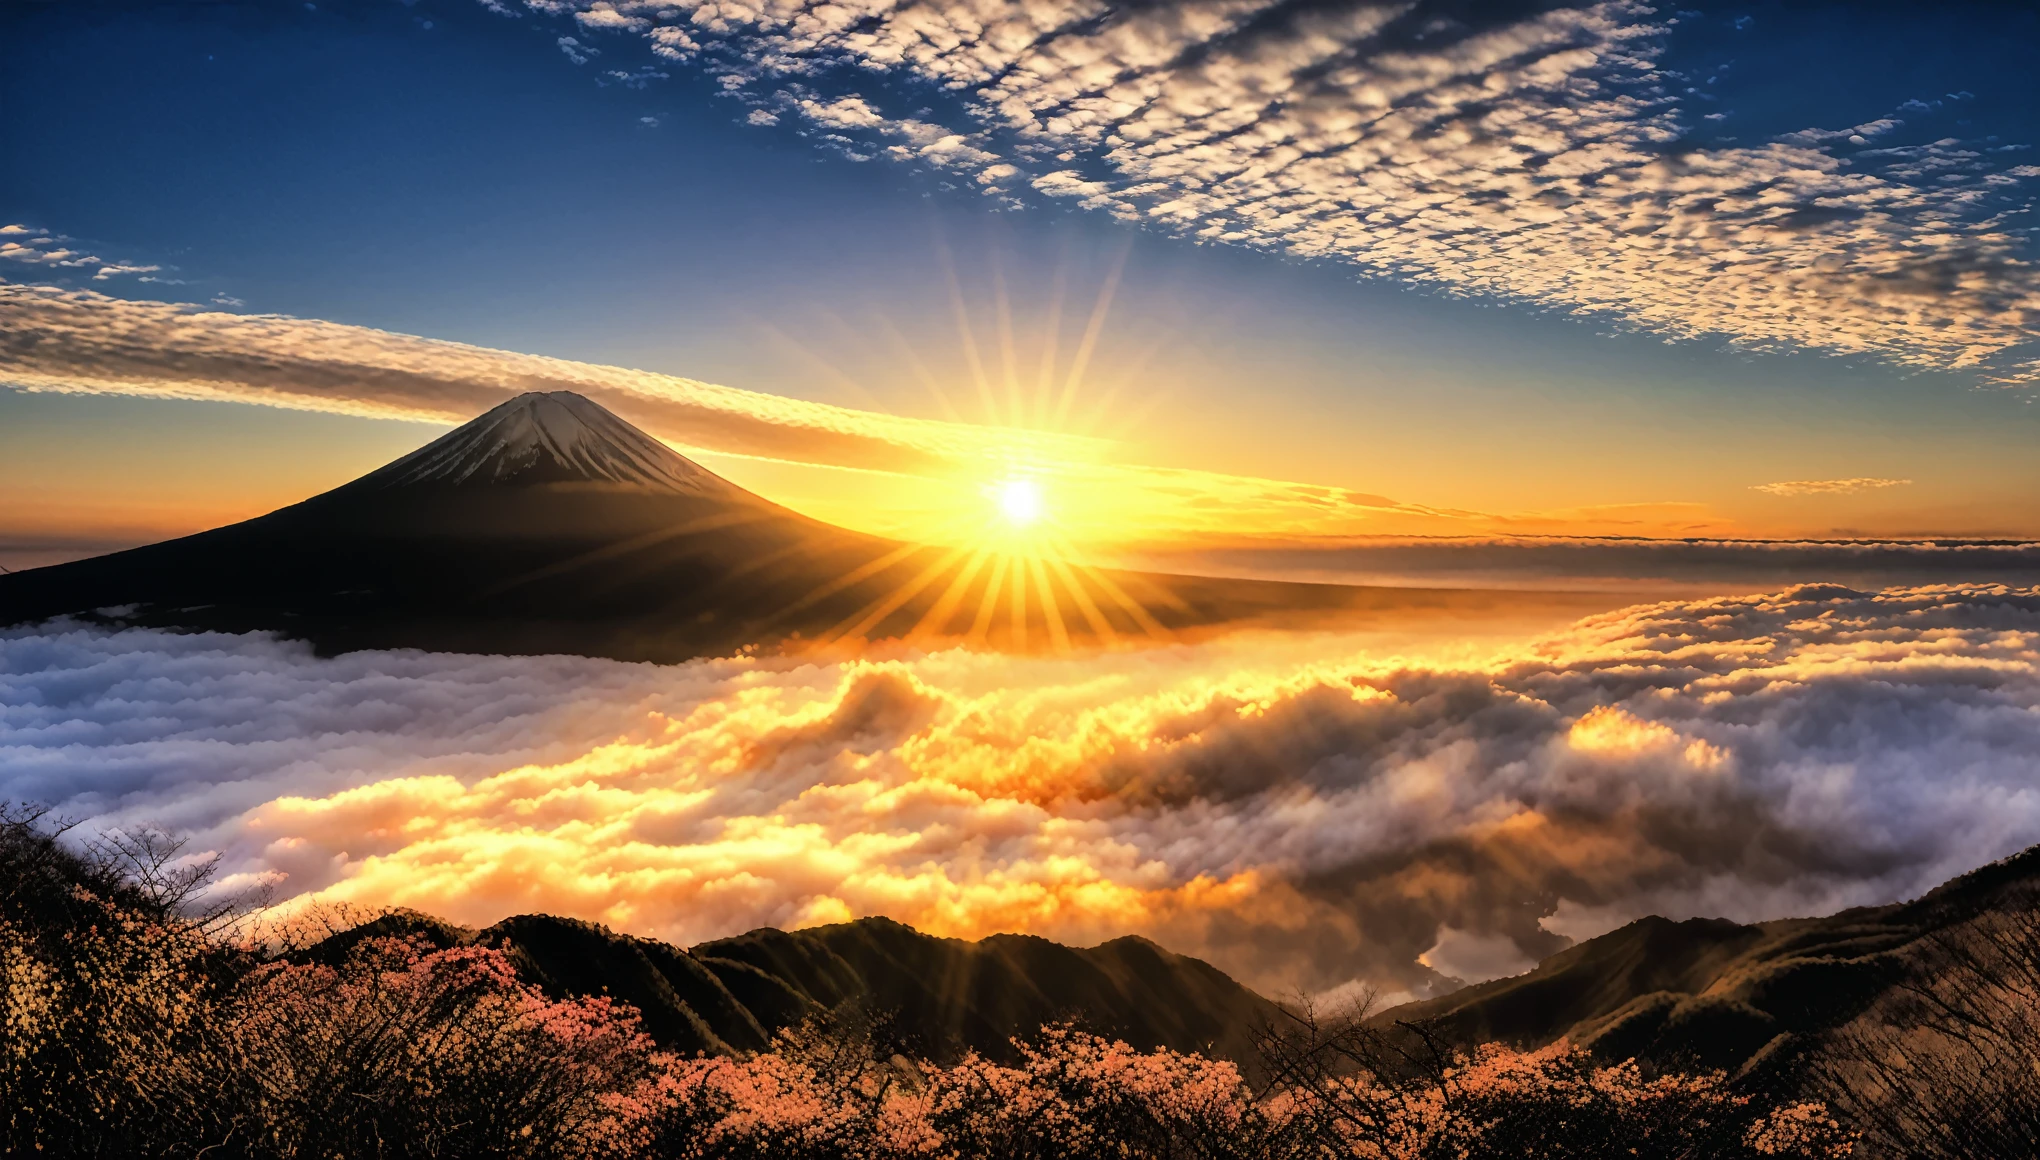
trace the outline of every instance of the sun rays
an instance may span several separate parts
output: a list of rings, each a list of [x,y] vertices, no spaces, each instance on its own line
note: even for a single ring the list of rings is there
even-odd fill
[[[1052,651],[1172,638],[1146,604],[1174,602],[1170,593],[1129,593],[1128,586],[1091,563],[1071,535],[1071,525],[1111,506],[1094,470],[1041,455],[1043,434],[1098,436],[1132,421],[1117,406],[1136,382],[1140,360],[1116,368],[1102,383],[1093,381],[1095,360],[1128,253],[1121,249],[1108,263],[1073,343],[1064,334],[1070,265],[1059,265],[1046,314],[1024,326],[1013,310],[1003,269],[995,257],[987,263],[991,324],[978,318],[947,247],[942,253],[966,383],[945,383],[927,369],[930,361],[909,351],[902,363],[912,369],[944,415],[959,418],[975,408],[977,423],[1014,436],[1004,457],[992,453],[953,482],[932,484],[931,504],[944,514],[914,538],[918,546],[895,550],[818,589],[815,599],[882,575],[893,580],[884,592],[842,620],[815,643],[825,646],[898,636],[914,643],[954,642],[1021,652]],[[904,346],[900,328],[882,321],[880,330]]]
[[[916,644],[961,644],[1020,652],[1069,652],[1076,648],[1173,639],[1170,632],[1118,579],[1085,561],[1056,527],[1056,514],[1035,482],[1028,479],[1011,479],[984,486],[985,508],[975,519],[952,530],[953,543],[904,546],[817,590],[837,589],[878,577],[895,578],[891,585],[816,641],[819,646],[858,644],[883,637],[899,637]],[[1159,591],[1147,595],[1150,602],[1170,602],[1172,597]]]

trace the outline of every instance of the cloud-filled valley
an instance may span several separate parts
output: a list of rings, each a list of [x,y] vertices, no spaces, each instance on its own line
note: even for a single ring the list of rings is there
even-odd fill
[[[1635,606],[1485,656],[1430,654],[1406,641],[1318,634],[1243,635],[1137,651],[1027,659],[960,651],[834,662],[744,658],[663,667],[581,659],[364,652],[323,659],[287,640],[55,624],[0,632],[0,797],[45,802],[91,826],[160,822],[223,852],[237,883],[270,880],[279,899],[409,905],[478,923],[529,910],[574,914],[676,942],[875,913],[963,937],[1019,929],[1077,942],[1142,932],[1270,988],[1334,986],[1354,978],[1421,992],[1444,976],[1494,975],[1643,913],[1769,918],[1904,897],[2040,837],[2040,591],[1994,587],[1859,592],[1815,585],[1781,594]]]

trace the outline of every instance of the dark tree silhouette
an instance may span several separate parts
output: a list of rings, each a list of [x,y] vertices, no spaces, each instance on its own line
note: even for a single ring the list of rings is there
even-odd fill
[[[1838,1031],[1826,1051],[1816,1055],[1818,1078],[1835,1104],[1866,1132],[1866,1155],[1957,1160],[2023,1160],[2040,1155],[2040,892],[2023,887],[1976,916],[1923,937],[1904,951],[1893,986],[1865,1013]]]

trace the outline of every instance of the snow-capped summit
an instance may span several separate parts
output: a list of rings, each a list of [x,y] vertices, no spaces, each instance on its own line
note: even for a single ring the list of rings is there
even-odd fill
[[[745,493],[586,398],[568,390],[521,394],[359,481],[362,487],[381,488],[422,485],[459,486],[575,482],[619,484],[706,497],[732,498]]]

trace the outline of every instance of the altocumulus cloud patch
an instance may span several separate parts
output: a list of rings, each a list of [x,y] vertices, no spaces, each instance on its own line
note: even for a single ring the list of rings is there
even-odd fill
[[[1694,15],[1628,0],[1542,6],[1228,0],[1122,6],[1099,0],[771,0],[523,0],[523,8],[573,19],[588,36],[640,36],[663,59],[697,63],[752,109],[752,124],[803,124],[814,141],[858,161],[885,158],[938,171],[1000,200],[1057,199],[1197,238],[1337,260],[1459,294],[1491,294],[1615,319],[1675,337],[1720,334],[1753,346],[1799,345],[1931,368],[1986,368],[1985,379],[2029,383],[2040,365],[1990,361],[2033,336],[2040,297],[2019,223],[2033,169],[1960,137],[1892,145],[1916,109],[1868,110],[1856,126],[1805,129],[1758,141],[1701,143],[1706,106],[1684,107],[1690,84],[1661,64],[1673,25]]]
[[[578,659],[363,653],[325,659],[276,639],[57,626],[0,633],[0,795],[47,802],[98,825],[153,820],[199,833],[241,875],[270,877],[282,899],[407,904],[478,922],[529,909],[569,913],[684,942],[747,929],[883,913],[943,934],[1028,930],[1075,941],[1138,931],[1200,954],[1264,987],[1328,987],[1356,977],[1417,992],[1458,976],[1499,971],[1644,912],[1762,918],[1900,898],[2040,838],[2040,590],[1998,588],[1850,589],[1810,586],[1771,596],[1648,605],[1608,614],[1470,666],[1379,654],[1361,637],[1246,637],[1101,657],[1017,658],[957,653],[829,664],[714,661],[667,668]]]

